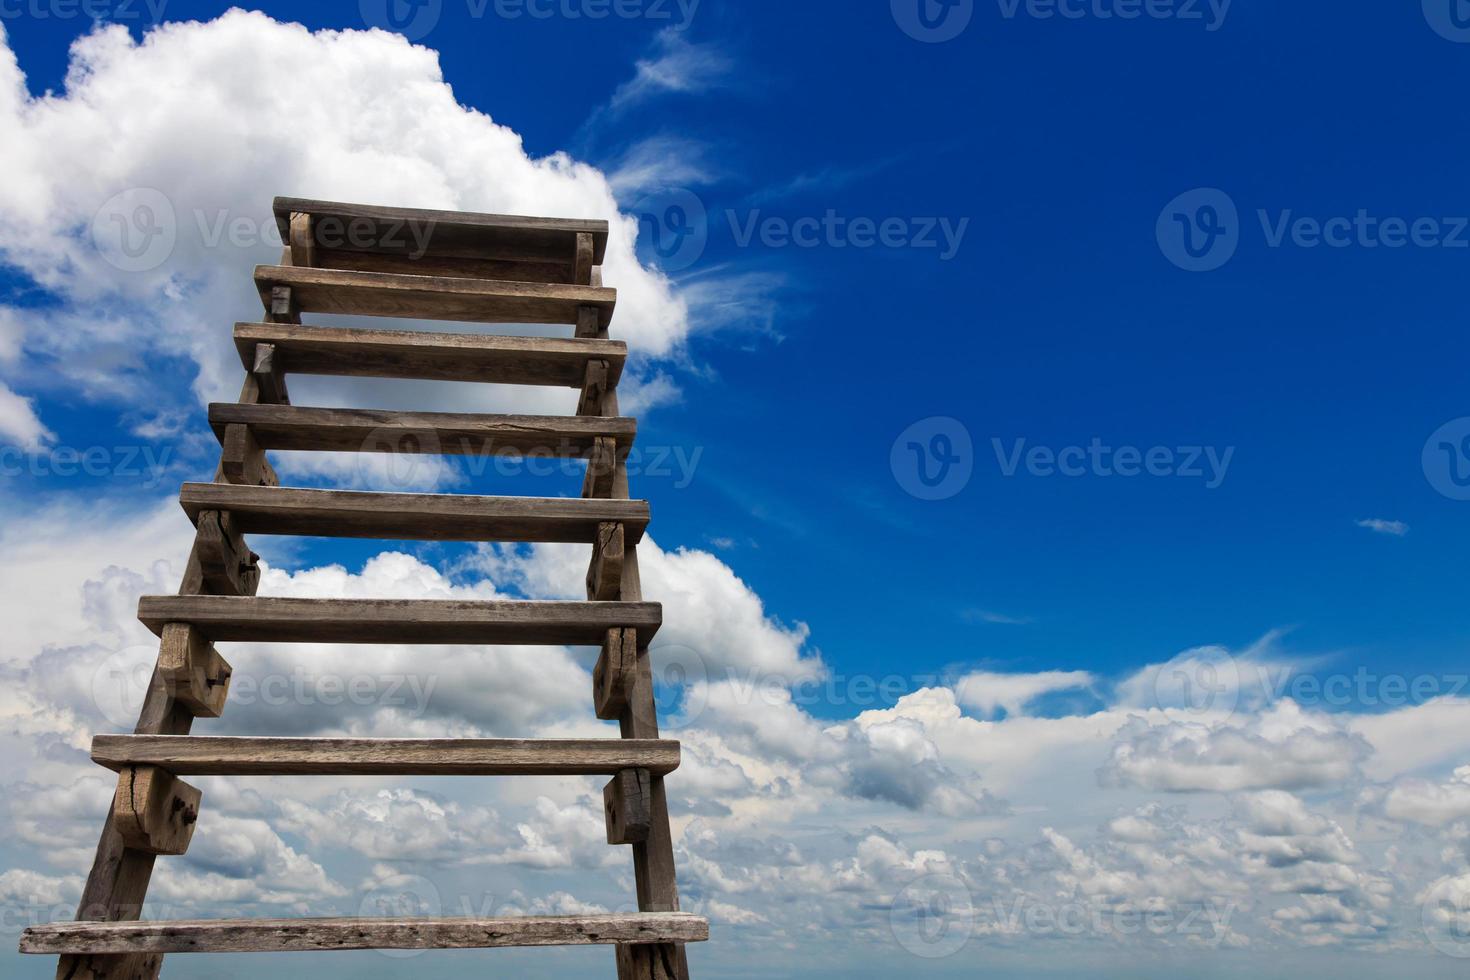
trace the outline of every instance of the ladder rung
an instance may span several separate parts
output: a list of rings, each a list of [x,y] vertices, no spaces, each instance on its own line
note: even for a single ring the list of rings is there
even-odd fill
[[[171,735],[95,735],[92,742],[92,760],[116,772],[131,766],[154,766],[175,775],[610,775],[628,769],[646,769],[655,774],[666,774],[679,767],[680,747],[678,741],[651,739],[416,739],[240,737]]]
[[[577,324],[579,307],[588,306],[599,309],[599,326],[607,329],[616,303],[616,289],[577,285],[409,275],[332,269],[280,266],[257,266],[254,279],[265,306],[269,310],[273,287],[291,287],[293,306],[301,312],[491,323],[522,323]]]
[[[628,544],[639,542],[649,521],[649,504],[640,500],[565,498],[534,498],[325,490],[223,484],[184,483],[179,501],[194,522],[204,510],[230,512],[235,528],[244,533],[406,540],[553,542],[594,543],[601,523],[622,523]]]
[[[628,417],[499,415],[387,411],[358,409],[309,408],[283,405],[218,403],[209,405],[209,422],[222,441],[227,425],[244,424],[262,449],[471,455],[509,453],[549,455],[560,458],[577,458],[589,453],[597,437],[610,437],[625,454],[636,436],[637,420]]]
[[[386,207],[295,198],[276,197],[273,210],[282,241],[290,241],[290,216],[294,213],[311,214],[319,223],[335,221],[342,228],[326,227],[325,232],[347,239],[340,242],[322,242],[318,244],[360,250],[412,252],[423,251],[429,255],[451,255],[497,259],[522,258],[571,263],[578,233],[593,236],[593,262],[602,264],[610,227],[605,220],[550,218],[436,210]]]
[[[364,643],[601,645],[609,628],[637,629],[639,645],[647,645],[661,625],[662,605],[650,602],[407,600],[379,599],[326,599],[243,596],[143,596],[139,602],[139,619],[157,635],[168,622],[194,625],[209,641]]]
[[[589,360],[607,361],[610,387],[618,384],[628,349],[623,342],[596,339],[511,337],[450,333],[375,330],[266,323],[238,323],[234,329],[234,339],[246,371],[253,370],[257,343],[273,344],[287,373],[556,386],[582,388]]]
[[[239,919],[163,921],[64,922],[26,928],[21,938],[21,952],[37,954],[296,952],[374,949],[452,949],[527,946],[681,943],[706,941],[709,935],[708,920],[690,913],[660,912],[512,918],[399,918]]]

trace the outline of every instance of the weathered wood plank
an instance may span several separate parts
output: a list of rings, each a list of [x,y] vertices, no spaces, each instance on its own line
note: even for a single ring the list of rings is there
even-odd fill
[[[596,244],[593,236],[589,233],[580,233],[576,236],[573,283],[591,285],[592,279],[592,270],[598,259],[596,255]]]
[[[589,362],[605,362],[609,383],[617,384],[627,357],[627,346],[622,342],[568,338],[544,338],[255,323],[237,323],[233,338],[247,371],[254,367],[257,347],[268,343],[277,349],[288,372],[301,374],[388,377],[432,380],[574,387],[583,387]]]
[[[175,623],[164,626],[161,635],[161,647],[157,670],[159,674],[170,687],[174,698],[189,709],[195,717],[220,717],[226,703],[233,671],[230,666],[212,645],[194,628],[186,624]]]
[[[621,771],[605,786],[603,794],[608,843],[616,846],[647,841],[650,832],[651,814],[651,774],[645,768]]]
[[[571,219],[379,206],[277,196],[273,208],[281,235],[288,236],[292,213],[310,214],[318,220],[318,245],[325,243],[330,247],[353,247],[365,250],[504,256],[524,256],[558,260],[569,263],[579,233],[592,236],[595,264],[603,263],[609,230],[608,221],[597,219]]]
[[[220,471],[225,480],[234,484],[270,486],[278,485],[279,480],[265,455],[263,449],[247,426],[242,424],[228,424],[216,430],[222,449]]]
[[[596,438],[590,449],[588,465],[584,478],[582,496],[588,499],[605,499],[613,497],[613,490],[622,443],[611,438]]]
[[[180,504],[195,522],[206,511],[227,511],[234,526],[242,533],[406,540],[493,541],[593,543],[603,523],[622,523],[628,543],[640,541],[650,518],[647,501],[570,498],[539,498],[348,491],[187,483],[181,487]]]
[[[606,523],[599,527],[597,537],[593,544],[593,552],[586,578],[587,598],[592,601],[617,601],[621,596],[622,571],[625,557],[624,533],[622,524]]]
[[[176,775],[611,775],[629,768],[643,768],[660,775],[678,768],[680,749],[678,741],[609,739],[404,739],[95,735],[90,756],[98,764],[115,771],[132,766],[155,766]]]
[[[332,951],[362,949],[433,949],[568,945],[641,944],[706,941],[709,933],[707,920],[688,913],[611,913],[560,917],[375,919],[371,918],[147,921],[122,923],[57,923],[25,929],[20,952],[38,954],[73,952],[146,952],[163,953]]]
[[[255,281],[267,310],[273,309],[272,291],[285,287],[291,290],[294,309],[301,312],[492,323],[577,324],[581,307],[596,308],[599,324],[604,330],[610,322],[616,302],[616,290],[571,284],[436,277],[333,269],[261,266],[255,269]]]
[[[246,596],[254,595],[258,588],[260,573],[257,555],[249,549],[231,515],[215,510],[203,510],[194,515],[197,528],[195,551],[205,591],[212,594]],[[259,490],[275,489],[270,487],[250,487]]]
[[[278,354],[277,348],[273,344],[265,343],[256,346],[253,365],[246,368],[256,377],[259,388],[259,400],[264,403],[284,405],[290,403],[285,376],[283,360]]]
[[[316,248],[312,214],[299,212],[287,214],[287,234],[282,236],[288,239],[287,251],[291,266],[308,268],[316,266]]]
[[[198,818],[201,791],[161,769],[150,766],[134,766],[119,770],[119,784],[114,798],[113,813],[114,824],[128,847],[156,855],[181,855],[186,853]]]
[[[628,602],[416,600],[201,596],[143,596],[139,603],[139,619],[157,634],[169,623],[190,623],[211,641],[460,644],[513,644],[596,645],[602,642],[609,628],[637,628],[640,638],[653,636],[661,625],[662,609],[658,603]]]
[[[509,453],[564,458],[588,456],[599,438],[609,443],[602,451],[626,454],[636,437],[637,423],[633,418],[496,415],[390,411],[217,403],[209,406],[209,421],[221,440],[229,440],[232,426],[246,426],[254,443],[262,449],[474,455]],[[244,478],[230,482],[251,483]]]
[[[617,384],[618,378],[607,361],[593,360],[586,365],[577,412],[581,416],[602,416],[602,404],[607,391]],[[577,341],[583,343],[602,343],[599,341]]]
[[[637,656],[637,635],[634,629],[611,629],[606,634],[599,659],[593,672],[594,707],[597,718],[608,720],[619,720],[628,705],[628,696],[634,682]]]

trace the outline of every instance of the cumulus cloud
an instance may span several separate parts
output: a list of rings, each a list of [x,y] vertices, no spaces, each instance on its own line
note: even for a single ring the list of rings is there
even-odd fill
[[[1138,717],[1128,725],[1102,774],[1105,783],[1172,792],[1205,791],[1225,792],[1271,788],[1293,789],[1346,785],[1358,777],[1360,763],[1372,752],[1367,742],[1323,719],[1311,717],[1288,701],[1260,716],[1237,724],[1211,725],[1180,720],[1156,725]]]
[[[604,274],[619,290],[618,333],[640,356],[663,357],[677,352],[691,328],[687,308],[660,273],[643,268],[633,254],[637,220],[620,215],[612,188],[603,173],[562,153],[533,159],[515,132],[458,103],[434,52],[382,31],[313,31],[236,9],[209,22],[165,23],[136,40],[120,25],[102,26],[74,43],[65,91],[31,98],[12,51],[0,47],[0,136],[7,148],[8,178],[0,192],[0,235],[4,259],[64,301],[55,311],[29,310],[22,321],[6,308],[6,351],[44,358],[89,396],[114,399],[145,390],[150,376],[144,356],[186,356],[198,365],[198,399],[229,399],[238,387],[239,366],[226,325],[261,315],[249,271],[254,264],[277,262],[281,250],[268,209],[276,194],[423,207],[608,219],[612,225]],[[622,95],[624,102],[651,88],[696,85],[712,62],[708,54],[675,38]],[[0,392],[0,418],[11,437],[37,442],[45,431],[11,391]],[[141,235],[160,226],[173,244],[141,264],[117,256],[120,234]],[[463,385],[466,404],[498,406],[497,396]],[[327,392],[352,391],[352,383],[339,379],[314,386]],[[147,205],[148,228],[128,228]]]

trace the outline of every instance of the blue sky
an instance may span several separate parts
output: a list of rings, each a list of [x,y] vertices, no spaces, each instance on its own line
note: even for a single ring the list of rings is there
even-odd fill
[[[1348,913],[1260,914],[1235,957],[1289,949],[1291,969],[1322,972],[1354,949],[1419,956],[1427,977],[1457,965],[1414,928],[1426,889],[1447,880],[1468,895],[1464,734],[1469,623],[1461,574],[1470,539],[1464,264],[1470,260],[1470,200],[1463,177],[1470,39],[1453,18],[1465,4],[1162,3],[1124,20],[1125,1],[922,3],[948,41],[927,36],[913,3],[629,3],[636,16],[589,19],[586,3],[430,3],[406,29],[428,54],[392,38],[288,34],[382,26],[378,4],[256,4],[271,19],[222,18],[229,5],[169,1],[166,21],[206,21],[186,37],[220,61],[214,73],[190,62],[187,43],[69,49],[90,23],[28,0],[0,18],[31,100],[21,111],[0,102],[18,177],[1,201],[0,435],[42,461],[62,447],[132,447],[168,457],[166,473],[63,476],[8,471],[0,500],[21,516],[0,546],[30,556],[41,527],[65,527],[70,556],[53,573],[58,623],[81,600],[98,634],[67,641],[100,661],[128,642],[88,587],[122,566],[121,594],[143,587],[183,518],[160,510],[180,479],[208,478],[215,455],[202,406],[238,382],[221,350],[230,321],[253,316],[245,277],[269,247],[200,247],[191,224],[216,210],[259,221],[273,194],[394,195],[393,203],[629,216],[640,232],[627,246],[615,332],[633,346],[641,444],[667,454],[672,472],[633,479],[651,502],[666,584],[695,598],[670,610],[741,609],[721,625],[764,630],[749,661],[687,633],[709,672],[748,667],[794,677],[902,679],[881,697],[799,697],[801,730],[914,725],[935,786],[859,790],[893,776],[880,755],[838,763],[846,791],[799,765],[806,784],[862,801],[859,824],[803,814],[788,839],[845,833],[871,873],[866,833],[949,855],[951,873],[979,896],[978,840],[1069,853],[1036,827],[1088,838],[1099,869],[1128,841],[1117,814],[1181,805],[1199,825],[1147,811],[1187,840],[1206,824],[1244,850],[1253,818],[1299,806],[1298,836],[1346,834],[1361,856],[1340,865],[1391,881],[1388,906],[1369,882]],[[309,541],[262,544],[281,590],[372,582],[380,551],[406,552],[437,589],[556,590],[557,556]],[[171,197],[183,244],[159,272],[89,284],[89,222],[112,194],[145,185]],[[1286,756],[1284,725],[1345,767],[1254,778],[1167,775],[1140,762],[1232,731]],[[765,790],[718,832],[725,861],[764,881],[733,843],[776,798],[779,766],[732,714],[707,732],[707,772],[732,764]],[[41,676],[58,643],[35,628],[3,660],[42,699],[17,713],[72,712],[57,729],[12,724],[27,751],[88,729],[87,707]],[[1238,669],[1240,710],[1225,718],[1170,716],[1160,665],[1191,666],[1217,655]],[[347,125],[290,125],[306,98],[263,83],[277,48],[333,56],[303,72]],[[958,747],[1003,737],[1069,746],[1028,780]],[[765,917],[765,927],[728,912],[730,930],[769,928],[780,915],[695,873],[691,895]],[[1347,698],[1319,697],[1311,685],[1255,691],[1258,666],[1278,678],[1371,678]],[[98,523],[167,528],[106,562],[94,559]],[[409,128],[415,118],[474,129],[474,157]],[[261,816],[299,853],[312,849],[303,818]],[[154,25],[139,2],[110,10],[139,42]],[[443,475],[440,489],[526,492],[524,485]],[[1066,952],[1021,952],[1017,972],[1066,969]],[[62,893],[88,860],[82,847],[68,868],[34,868]],[[297,484],[354,483],[350,472],[287,468]],[[1091,717],[1102,740],[1079,748],[1057,732]],[[1414,829],[1417,857],[1388,856],[1397,821]],[[159,118],[199,112],[206,146]],[[412,397],[415,391],[321,389],[323,398]],[[1229,748],[1200,748],[1188,765],[1229,767]],[[454,101],[403,89],[432,83],[435,59]],[[550,174],[532,164],[559,152],[587,166]],[[76,770],[36,766],[24,785],[41,788]],[[979,940],[956,956],[914,962],[963,972]],[[1385,675],[1425,682],[1408,698],[1381,689]],[[327,869],[350,886],[365,851]],[[789,975],[822,976],[820,964],[797,962]],[[63,88],[78,59],[93,72]],[[1318,895],[1296,881],[1273,894]],[[1096,791],[1066,801],[1077,778]]]

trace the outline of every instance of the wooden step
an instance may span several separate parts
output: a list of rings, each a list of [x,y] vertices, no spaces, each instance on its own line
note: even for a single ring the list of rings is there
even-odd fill
[[[175,775],[611,775],[627,769],[646,769],[655,774],[666,774],[679,767],[680,747],[677,741],[654,739],[409,739],[245,737],[165,735],[95,735],[92,744],[92,760],[114,772],[135,766],[153,766]]]
[[[622,524],[627,545],[640,541],[650,519],[647,501],[573,498],[538,498],[320,490],[223,484],[185,483],[180,494],[181,505],[196,524],[203,511],[230,512],[235,528],[243,533],[402,540],[491,541],[596,543],[600,523]]]
[[[258,266],[254,273],[265,311],[272,310],[272,289],[289,286],[295,310],[301,312],[491,323],[516,323],[577,324],[580,306],[598,309],[600,329],[608,329],[616,301],[616,289],[566,284],[504,281],[281,266]]]
[[[574,338],[537,338],[308,326],[278,323],[236,323],[234,341],[246,372],[254,370],[257,344],[272,344],[285,373],[321,375],[381,377],[583,388],[589,362],[602,361],[608,364],[608,387],[618,385],[627,354],[626,344],[615,341]]]
[[[298,407],[286,405],[218,403],[209,405],[209,423],[223,444],[228,425],[245,425],[261,449],[324,451],[412,453],[455,455],[530,454],[560,458],[580,458],[589,454],[598,438],[612,438],[624,456],[636,437],[637,421],[627,417],[495,415]]]
[[[377,206],[277,196],[272,207],[283,242],[290,242],[292,214],[310,215],[317,233],[312,241],[317,249],[410,255],[419,254],[425,258],[452,257],[571,265],[574,259],[579,234],[591,236],[593,264],[603,264],[610,227],[605,220],[569,219]]]
[[[500,918],[378,918],[232,919],[161,921],[65,922],[29,927],[23,931],[19,951],[32,954],[72,954],[290,952],[378,949],[451,949],[532,946],[679,943],[707,941],[709,934],[708,920],[685,912],[647,912]]]
[[[662,609],[659,603],[636,602],[332,599],[243,596],[179,596],[143,596],[139,602],[139,619],[157,635],[167,623],[191,624],[210,642],[228,641],[510,645],[527,644],[601,646],[609,629],[636,629],[640,645],[646,646],[662,625]]]

